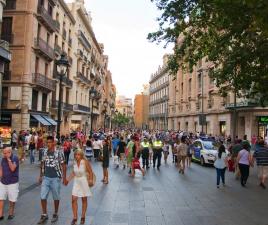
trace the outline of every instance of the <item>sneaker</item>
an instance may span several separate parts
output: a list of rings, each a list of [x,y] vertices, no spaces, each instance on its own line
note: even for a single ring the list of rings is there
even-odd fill
[[[53,216],[51,220],[51,223],[55,223],[58,219],[58,215],[57,214],[53,214]]]
[[[14,219],[15,216],[13,215],[9,215],[7,219],[10,220]]]
[[[48,216],[46,215],[41,215],[41,217],[38,223],[36,224],[43,224],[48,220]]]

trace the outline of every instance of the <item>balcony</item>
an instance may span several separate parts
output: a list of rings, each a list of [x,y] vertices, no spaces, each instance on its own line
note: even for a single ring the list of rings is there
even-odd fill
[[[68,43],[68,44],[71,48],[72,46],[72,40],[69,36]]]
[[[5,8],[4,6],[4,10],[15,10],[16,8],[16,0],[7,0],[6,3]]]
[[[57,26],[56,22],[49,13],[43,6],[39,5],[38,4],[37,13],[37,17],[49,31],[50,32],[52,33],[56,31],[57,30]]]
[[[50,92],[51,91],[55,91],[56,89],[55,81],[47,77],[46,76],[39,73],[33,73],[32,76],[32,83],[36,85],[38,87]]]
[[[9,44],[13,44],[14,38],[14,34],[10,34],[2,33],[1,35],[1,39],[9,43]]]
[[[85,84],[86,85],[90,85],[91,81],[80,72],[77,72],[77,76],[76,76],[78,80]]]
[[[67,36],[67,32],[65,28],[63,28],[62,35],[63,39],[66,40]]]
[[[89,107],[78,104],[74,104],[76,105],[73,105],[73,111],[75,112],[87,114],[90,114],[90,108]]]
[[[62,52],[61,47],[57,44],[55,42],[54,49],[56,54],[60,55]]]
[[[79,30],[78,33],[78,38],[79,40],[88,51],[91,50],[91,45],[81,30]]]
[[[70,105],[72,104],[62,102],[62,109],[65,111],[73,111],[73,105]],[[52,100],[52,108],[57,109],[58,107],[58,101],[56,100]]]
[[[35,47],[34,47],[37,52],[42,55],[49,61],[55,60],[54,59],[54,49],[48,45],[49,44],[40,38],[35,38]]]
[[[67,86],[68,88],[72,88],[73,86],[73,81],[68,78],[67,76],[63,76],[62,81],[63,85]],[[53,77],[55,79],[60,80],[60,75],[58,75],[56,70],[54,70]]]
[[[11,60],[11,54],[9,50],[9,44],[8,42],[4,40],[0,40],[0,60],[6,62],[10,62]]]

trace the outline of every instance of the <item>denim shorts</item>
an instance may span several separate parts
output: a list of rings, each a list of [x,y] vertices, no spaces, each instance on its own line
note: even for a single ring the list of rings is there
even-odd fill
[[[47,200],[50,191],[52,192],[53,200],[60,200],[60,195],[61,183],[61,179],[59,178],[55,178],[43,177],[43,179],[41,187],[41,200]]]

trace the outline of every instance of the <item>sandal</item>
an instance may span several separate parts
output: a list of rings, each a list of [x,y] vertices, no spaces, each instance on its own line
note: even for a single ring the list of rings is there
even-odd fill
[[[80,225],[81,224],[85,224],[85,217],[81,217]]]
[[[76,225],[77,223],[77,219],[73,219],[71,223],[71,225]]]

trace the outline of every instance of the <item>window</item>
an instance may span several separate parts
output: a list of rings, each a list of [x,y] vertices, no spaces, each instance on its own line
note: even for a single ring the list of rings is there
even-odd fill
[[[7,0],[6,3],[5,7],[3,8],[6,10],[12,10],[16,9],[16,0]]]
[[[53,16],[53,8],[49,3],[48,5],[48,13],[52,18]]]
[[[69,90],[67,88],[66,90],[65,103],[69,103]]]
[[[39,5],[44,6],[44,0],[39,0],[38,3]]]
[[[39,71],[39,57],[36,57],[35,64],[35,73],[38,73]]]
[[[189,79],[188,84],[188,94],[191,95],[191,89],[192,83],[192,79]]]
[[[47,108],[47,94],[43,93],[42,96],[42,111],[44,111],[45,112]]]
[[[40,38],[41,29],[41,25],[39,23],[38,25],[37,34],[37,38]]]
[[[51,34],[47,33],[47,41],[48,45],[50,41],[50,35]]]
[[[59,36],[55,35],[55,45],[58,45],[58,37]]]
[[[32,90],[32,110],[33,110],[37,111],[38,101],[38,91],[34,90]]]
[[[48,63],[45,63],[45,76],[48,76],[48,65],[49,67]]]
[[[8,87],[2,87],[2,98],[1,107],[3,108],[7,108],[8,106]]]
[[[13,21],[12,17],[3,17],[1,33],[1,39],[2,39],[12,44],[13,43],[12,26]]]
[[[201,74],[198,74],[198,89],[201,90],[202,83]]]

